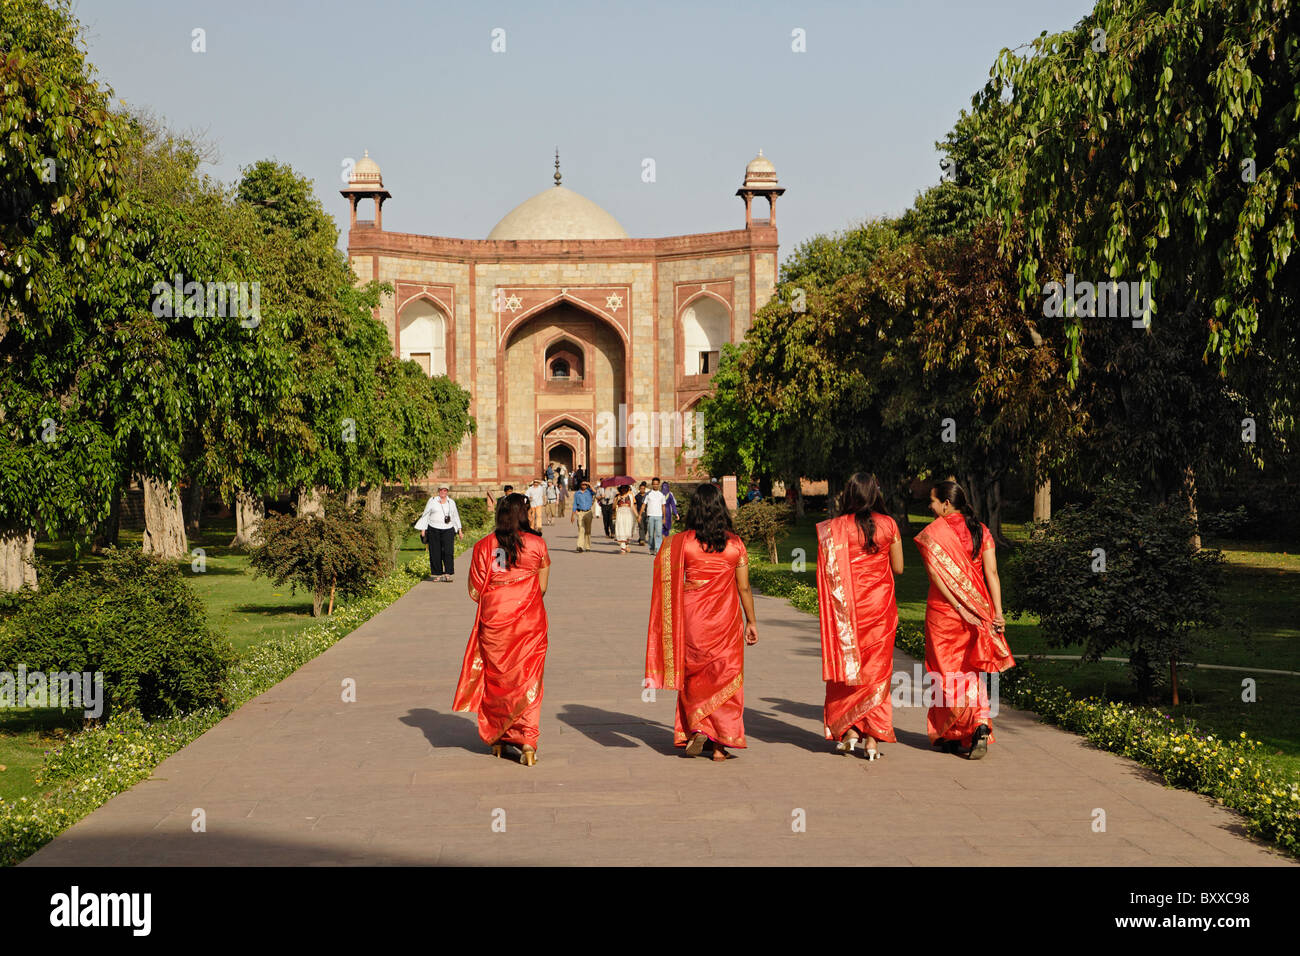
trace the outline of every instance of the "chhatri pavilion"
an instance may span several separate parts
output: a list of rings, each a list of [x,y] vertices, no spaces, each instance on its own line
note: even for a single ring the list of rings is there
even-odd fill
[[[658,238],[634,238],[600,205],[562,185],[557,154],[554,184],[510,210],[483,240],[384,231],[382,205],[389,197],[378,164],[367,155],[355,164],[343,196],[350,202],[349,260],[359,282],[377,279],[394,287],[376,310],[400,358],[416,361],[430,375],[446,375],[469,391],[477,429],[429,478],[462,488],[525,484],[552,462],[599,477],[621,474],[686,479],[695,474],[695,405],[708,393],[723,343],[742,341],[756,311],[774,295],[779,264],[774,202],[782,192],[773,165],[761,152],[748,164],[739,190],[745,213],[744,228]],[[756,197],[767,198],[767,219],[752,216]],[[374,218],[358,219],[359,206]]]

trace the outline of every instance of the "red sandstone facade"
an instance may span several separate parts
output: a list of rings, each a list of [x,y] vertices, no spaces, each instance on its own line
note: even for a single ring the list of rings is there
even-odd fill
[[[690,445],[695,405],[708,391],[722,342],[741,342],[756,311],[773,296],[777,278],[778,233],[773,221],[752,218],[751,199],[761,194],[773,205],[780,191],[770,164],[761,155],[751,163],[739,194],[745,201],[746,229],[659,238],[554,238],[550,235],[621,234],[621,227],[599,207],[567,190],[540,194],[515,209],[493,232],[540,234],[548,237],[460,239],[383,231],[380,208],[387,195],[373,160],[358,163],[346,195],[352,206],[347,250],[359,282],[377,279],[394,286],[374,314],[387,327],[397,355],[419,362],[430,375],[444,373],[470,391],[477,428],[431,477],[459,489],[524,485],[552,462],[586,469],[597,478],[614,474],[685,479],[699,476]],[[377,221],[357,220],[358,200],[374,199]]]

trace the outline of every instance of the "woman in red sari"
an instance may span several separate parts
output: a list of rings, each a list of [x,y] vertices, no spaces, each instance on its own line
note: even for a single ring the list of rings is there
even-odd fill
[[[732,530],[730,516],[720,490],[714,484],[702,484],[695,490],[682,531],[672,536],[655,557],[647,646],[645,687],[677,689],[674,743],[692,757],[701,755],[707,743],[713,741],[713,761],[726,760],[728,747],[746,748],[743,726],[743,680],[744,646],[757,643],[758,635],[745,546]]]
[[[479,604],[453,703],[453,710],[477,712],[480,737],[492,746],[494,756],[509,756],[530,767],[536,761],[548,625],[543,598],[548,586],[550,558],[540,532],[529,526],[529,500],[522,494],[509,494],[498,501],[495,532],[475,543],[470,566],[469,595]]]
[[[840,497],[839,516],[818,524],[817,584],[822,648],[823,678],[826,684],[824,723],[826,738],[837,741],[836,751],[851,754],[861,738],[869,761],[878,758],[877,742],[895,742],[890,695],[895,638],[898,622],[894,576],[903,572],[902,542],[896,522],[884,512],[885,502],[875,475],[859,472],[850,477]]]
[[[942,703],[928,708],[927,729],[932,745],[951,753],[966,753],[970,759],[982,759],[993,739],[988,694],[981,674],[1001,672],[1015,664],[1006,641],[994,541],[987,527],[976,520],[962,488],[954,481],[943,481],[932,487],[930,506],[936,519],[914,537],[931,581],[925,619],[927,672],[942,680]]]

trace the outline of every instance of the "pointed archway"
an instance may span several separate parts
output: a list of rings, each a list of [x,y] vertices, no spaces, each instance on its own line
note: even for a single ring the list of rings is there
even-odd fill
[[[573,469],[580,467],[590,474],[611,474],[625,471],[625,447],[594,442],[602,416],[617,416],[629,393],[630,360],[623,331],[604,317],[566,298],[507,326],[500,365],[500,411],[499,451],[512,477],[543,473],[553,447],[567,445],[573,452]]]

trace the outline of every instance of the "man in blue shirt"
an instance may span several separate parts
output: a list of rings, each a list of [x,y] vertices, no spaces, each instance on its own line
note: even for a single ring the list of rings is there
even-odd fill
[[[577,522],[578,531],[577,552],[590,551],[590,534],[593,517],[592,512],[594,497],[589,482],[583,481],[579,490],[574,493],[571,514],[571,523]]]

